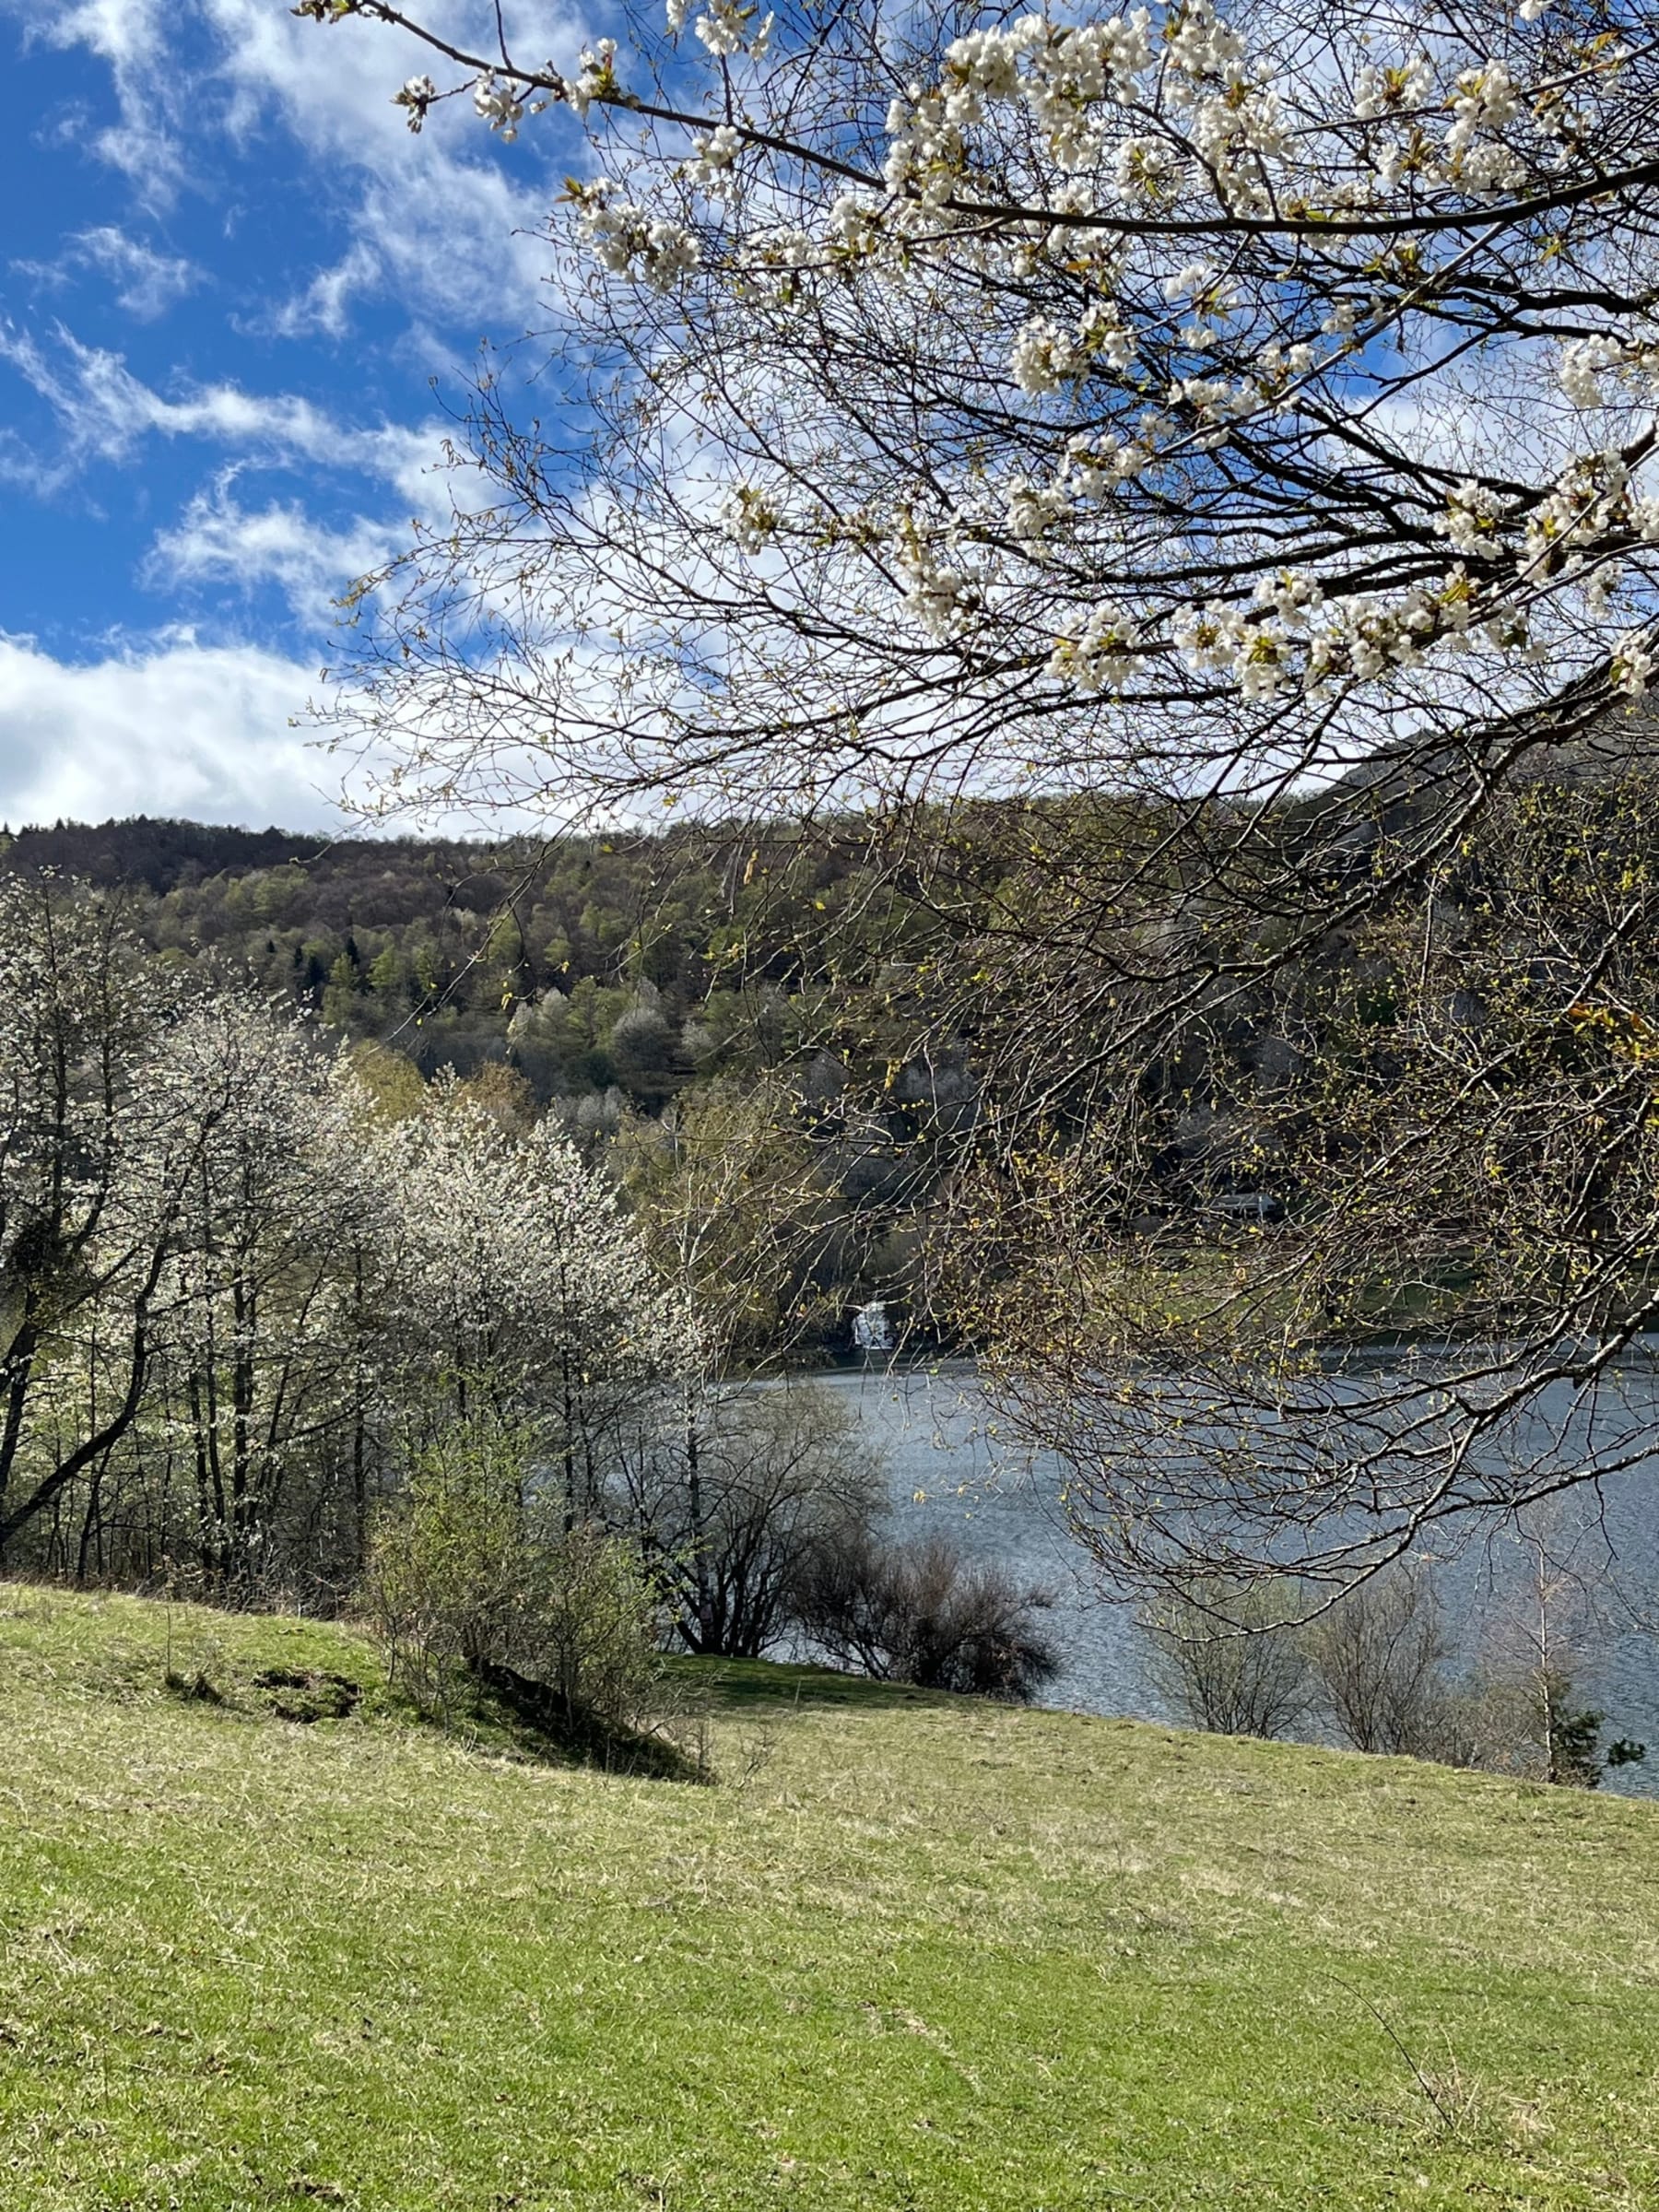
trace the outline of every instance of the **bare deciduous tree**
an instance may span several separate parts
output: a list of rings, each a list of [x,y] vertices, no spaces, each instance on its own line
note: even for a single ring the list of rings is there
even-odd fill
[[[1645,877],[1628,897],[1592,838],[1565,853],[1592,890],[1564,925],[1550,899],[1448,901],[1448,880],[1504,865],[1505,798],[1590,755],[1602,789],[1634,787],[1618,722],[1654,670],[1659,36],[1635,0],[1240,0],[1077,18],[804,5],[759,19],[727,0],[683,1],[565,74],[513,51],[499,10],[462,5],[441,25],[383,0],[304,0],[336,39],[357,18],[423,42],[430,68],[396,93],[413,128],[443,127],[458,104],[506,136],[574,112],[593,145],[548,242],[562,285],[561,359],[593,362],[569,435],[516,418],[503,363],[480,378],[465,441],[487,490],[359,594],[340,733],[394,759],[387,798],[768,812],[872,808],[934,897],[972,924],[959,972],[928,979],[946,1031],[971,1041],[984,1080],[940,1276],[1012,1418],[1073,1462],[1080,1523],[1112,1571],[1156,1587],[1271,1568],[1316,1594],[1373,1573],[1447,1519],[1509,1508],[1645,1453],[1648,1433],[1573,1430],[1650,1310],[1654,1270]],[[1386,1324],[1433,1327],[1467,1347],[1437,1366],[1337,1370],[1334,1352]]]
[[[775,1645],[790,1628],[796,1588],[822,1548],[862,1532],[884,1502],[880,1470],[831,1393],[808,1382],[706,1392],[695,1406],[697,1455],[689,1459],[677,1393],[649,1406],[621,1448],[618,1519],[637,1535],[644,1557],[671,1606],[677,1633],[691,1651],[753,1658]]]
[[[1324,1699],[1346,1740],[1360,1751],[1433,1757],[1447,1755],[1453,1732],[1446,1664],[1452,1654],[1438,1596],[1427,1571],[1413,1561],[1346,1593],[1307,1632],[1303,1641]]]

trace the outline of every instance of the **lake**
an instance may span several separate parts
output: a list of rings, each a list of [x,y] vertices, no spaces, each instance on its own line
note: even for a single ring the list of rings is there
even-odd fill
[[[874,1365],[818,1376],[854,1417],[888,1469],[895,1524],[901,1535],[950,1534],[972,1558],[997,1561],[1055,1597],[1046,1626],[1065,1662],[1043,1702],[1094,1712],[1166,1721],[1173,1718],[1147,1675],[1146,1642],[1129,1605],[1103,1586],[1088,1553],[1068,1531],[1059,1500],[1063,1478],[1058,1462],[999,1444],[970,1365],[899,1371]],[[1608,1736],[1630,1735],[1651,1746],[1648,1763],[1614,1771],[1604,1786],[1646,1794],[1659,1794],[1659,1638],[1650,1624],[1659,1613],[1659,1367],[1640,1358],[1620,1376],[1621,1423],[1652,1410],[1656,1449],[1653,1465],[1610,1477],[1599,1491],[1571,1492],[1550,1508],[1546,1537],[1552,1565],[1568,1569],[1591,1597],[1578,1625],[1587,1662],[1574,1679],[1585,1700],[1605,1711]],[[1534,1577],[1535,1556],[1523,1528],[1472,1530],[1434,1561],[1447,1619],[1461,1653],[1470,1657],[1512,1613]],[[1539,1418],[1551,1418],[1546,1392]]]

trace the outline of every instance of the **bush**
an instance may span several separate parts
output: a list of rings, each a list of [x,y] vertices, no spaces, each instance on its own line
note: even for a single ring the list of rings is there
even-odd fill
[[[754,1658],[777,1643],[788,1630],[793,1587],[807,1561],[824,1546],[833,1547],[867,1526],[886,1489],[879,1468],[845,1408],[830,1392],[806,1382],[688,1393],[660,1401],[660,1420],[642,1422],[621,1453],[621,1512],[638,1535],[680,1641],[694,1653]]]
[[[1307,1630],[1303,1643],[1324,1699],[1340,1732],[1354,1747],[1367,1752],[1402,1754],[1465,1763],[1457,1756],[1462,1727],[1460,1700],[1444,1675],[1450,1649],[1436,1593],[1426,1569],[1402,1564],[1347,1592]]]
[[[524,1438],[474,1428],[451,1432],[416,1465],[406,1493],[382,1520],[367,1583],[371,1615],[387,1652],[389,1677],[429,1711],[446,1715],[468,1680],[513,1690],[516,1700],[572,1741],[637,1730],[646,1722],[661,1669],[655,1604],[631,1545],[594,1527],[562,1525],[561,1500],[538,1494]]]
[[[589,1524],[559,1533],[556,1540],[538,1547],[534,1614],[521,1645],[521,1670],[541,1685],[572,1731],[590,1722],[615,1731],[636,1727],[649,1715],[662,1671],[657,1606],[631,1545]]]
[[[1623,1737],[1604,1744],[1604,1712],[1582,1706],[1572,1675],[1560,1665],[1516,1666],[1503,1672],[1488,1664],[1479,1669],[1458,1704],[1463,1735],[1453,1755],[1455,1762],[1555,1785],[1594,1790],[1608,1770],[1645,1759],[1645,1747]]]
[[[1314,1686],[1294,1617],[1294,1593],[1276,1583],[1243,1583],[1214,1580],[1185,1594],[1169,1594],[1143,1616],[1141,1625],[1151,1641],[1153,1680],[1181,1715],[1196,1726],[1216,1733],[1268,1738],[1288,1734],[1305,1719],[1314,1701]]]
[[[867,1526],[853,1528],[817,1547],[801,1561],[793,1602],[795,1618],[804,1633],[830,1658],[877,1677],[1025,1703],[1059,1673],[1059,1654],[1039,1631],[1036,1616],[1053,1606],[1051,1594],[1020,1585],[998,1567],[966,1561],[956,1546],[938,1536],[894,1547]]]

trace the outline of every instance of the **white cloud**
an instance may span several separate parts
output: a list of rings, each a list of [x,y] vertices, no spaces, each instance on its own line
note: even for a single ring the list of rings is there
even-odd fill
[[[403,77],[441,65],[401,33],[355,20],[329,29],[294,20],[283,0],[0,0],[27,40],[69,57],[55,73],[71,112],[64,133],[124,171],[134,204],[153,210],[199,185],[234,218],[237,166],[292,171],[293,234],[308,240],[304,276],[265,285],[257,327],[264,335],[344,337],[357,300],[392,300],[407,319],[406,352],[432,370],[470,353],[474,337],[546,323],[547,247],[535,234],[565,171],[587,159],[569,115],[547,114],[512,147],[490,137],[459,99],[413,138],[390,97]],[[444,512],[455,479],[440,475],[445,423],[342,423],[332,394],[252,393],[239,381],[143,380],[120,352],[85,344],[67,330],[0,326],[0,360],[27,380],[56,418],[56,435],[0,429],[0,475],[88,498],[99,468],[141,461],[156,445],[200,443],[218,479],[152,540],[147,573],[164,582],[257,581],[276,586],[308,622],[339,584],[398,549],[407,515]],[[206,646],[182,631],[62,662],[29,639],[0,635],[0,814],[13,819],[163,810],[216,819],[328,824],[336,768],[288,724],[315,684],[312,668],[255,645]],[[159,234],[126,218],[83,231],[66,249],[113,279],[130,313],[157,313],[194,277],[189,265],[135,241]],[[510,33],[567,67],[588,34],[573,15],[587,0],[508,0]],[[295,504],[237,500],[229,486],[255,469],[306,470],[306,499],[368,512],[329,527]],[[474,29],[494,12],[469,0],[429,0],[438,21]],[[238,290],[231,265],[202,248],[229,303]],[[108,124],[85,122],[84,92]],[[485,488],[463,472],[462,498]]]
[[[182,632],[85,664],[56,661],[30,639],[0,636],[0,816],[14,825],[71,818],[92,822],[135,813],[300,829],[339,827],[338,769],[288,722],[304,711],[317,671],[250,646],[206,647]]]
[[[229,482],[223,479],[212,492],[193,498],[178,525],[159,534],[145,569],[148,583],[229,580],[246,585],[271,582],[283,592],[297,618],[324,629],[334,618],[334,599],[345,586],[391,559],[406,541],[404,533],[358,516],[346,530],[330,529],[312,520],[297,503],[273,503],[256,512],[243,508],[232,498]]]
[[[542,296],[547,253],[535,235],[564,171],[582,159],[572,123],[563,110],[549,112],[512,147],[489,137],[463,100],[415,138],[391,97],[405,77],[433,68],[448,82],[463,80],[423,44],[396,29],[349,19],[329,26],[296,20],[282,0],[202,0],[182,10],[175,0],[75,0],[43,12],[30,0],[0,0],[34,41],[90,51],[108,65],[119,117],[94,138],[95,150],[125,171],[147,204],[172,199],[193,166],[193,145],[222,132],[245,145],[278,123],[335,189],[353,225],[353,247],[276,315],[293,315],[295,332],[343,329],[347,299],[372,286],[397,297],[418,326],[443,320],[534,316]],[[508,9],[508,30],[519,50],[569,69],[593,29],[555,0]],[[464,45],[479,30],[480,13],[465,0],[435,0],[421,13]]]
[[[66,249],[66,254],[99,269],[115,284],[118,304],[141,320],[153,320],[201,282],[201,273],[187,259],[160,253],[111,224],[78,233]]]
[[[96,822],[139,814],[261,827],[367,832],[367,821],[341,803],[346,787],[371,798],[372,763],[355,752],[331,757],[302,718],[322,691],[316,668],[248,644],[207,645],[179,629],[107,651],[102,658],[83,663],[60,662],[29,638],[0,635],[0,818],[13,826],[65,819]],[[548,817],[535,805],[512,803],[536,788],[534,747],[525,752],[522,782],[477,807],[456,802],[389,818],[392,831],[457,837],[546,831]]]
[[[177,399],[167,399],[132,374],[121,354],[84,345],[60,324],[50,352],[32,334],[0,326],[0,359],[6,359],[50,404],[63,424],[71,459],[125,460],[147,435],[200,439],[276,463],[305,462],[335,468],[348,468],[393,485],[414,505],[430,504],[433,489],[429,472],[441,457],[439,429],[387,424],[370,429],[344,427],[302,395],[253,394],[228,382],[196,387]]]
[[[312,213],[348,212],[355,239],[347,254],[276,311],[276,330],[342,332],[348,298],[371,288],[399,300],[420,328],[461,315],[467,323],[523,322],[541,312],[547,253],[535,235],[565,170],[581,162],[580,137],[565,111],[551,111],[513,147],[492,139],[463,99],[414,138],[391,97],[402,80],[432,68],[448,84],[465,77],[404,30],[359,20],[298,22],[281,0],[205,0],[181,10],[176,0],[72,0],[42,12],[33,0],[0,0],[33,42],[91,52],[109,68],[117,115],[89,143],[127,175],[140,202],[159,206],[175,199],[222,132],[245,147],[277,124],[295,141],[320,180]],[[509,36],[520,50],[570,69],[591,30],[558,0],[509,8]],[[433,0],[421,14],[467,45],[480,28],[480,12],[467,0]]]
[[[373,289],[382,275],[379,254],[365,242],[356,241],[340,262],[319,272],[308,287],[276,309],[268,318],[268,327],[277,335],[295,338],[316,333],[335,337],[343,336],[348,325],[348,302],[355,294]]]
[[[203,282],[203,273],[185,258],[162,253],[129,236],[113,224],[95,227],[65,240],[51,263],[20,258],[8,264],[11,269],[54,291],[64,289],[76,270],[96,269],[114,284],[118,304],[139,320],[153,320]]]
[[[358,20],[322,29],[263,0],[206,0],[221,40],[220,74],[229,96],[228,128],[246,140],[279,121],[322,175],[351,177],[352,249],[343,261],[321,271],[307,294],[341,319],[349,295],[374,288],[397,300],[419,326],[448,320],[524,323],[545,312],[546,244],[536,236],[565,171],[582,159],[571,119],[561,110],[545,115],[511,147],[488,136],[466,99],[453,102],[415,137],[391,97],[406,76],[433,69],[446,86],[465,77],[407,35]],[[571,67],[586,35],[562,8],[542,6],[525,29],[524,49]],[[440,3],[421,12],[464,44],[480,29],[478,9]]]
[[[174,196],[182,171],[180,139],[171,126],[179,98],[177,76],[166,67],[168,34],[178,19],[171,0],[65,0],[62,5],[41,10],[29,0],[0,0],[0,6],[23,19],[25,37],[64,50],[84,47],[108,64],[116,95],[118,119],[97,133],[91,142],[99,156],[126,172],[139,196],[150,204],[162,204]]]

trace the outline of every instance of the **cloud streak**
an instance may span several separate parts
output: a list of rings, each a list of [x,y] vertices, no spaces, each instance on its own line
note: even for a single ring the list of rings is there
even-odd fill
[[[334,619],[335,597],[348,583],[392,559],[406,541],[402,531],[357,516],[346,529],[328,528],[311,518],[298,503],[272,503],[254,511],[237,503],[227,481],[192,500],[178,525],[159,533],[145,565],[145,581],[152,586],[228,581],[247,589],[256,584],[275,584],[298,618],[319,630]]]
[[[51,348],[31,333],[0,327],[0,355],[52,408],[64,430],[65,454],[55,472],[60,478],[90,458],[115,465],[129,460],[146,438],[191,439],[241,451],[269,465],[310,464],[331,469],[347,468],[393,486],[413,505],[430,502],[430,473],[441,459],[441,434],[438,427],[384,424],[366,429],[342,425],[302,395],[251,394],[228,382],[200,386],[170,399],[134,375],[121,354],[83,344],[61,324],[54,326]]]
[[[51,289],[64,289],[77,270],[94,269],[112,283],[118,306],[139,321],[153,321],[203,283],[205,274],[186,258],[163,253],[131,237],[115,225],[100,225],[69,237],[51,263],[24,259],[11,261],[9,268]]]
[[[178,15],[168,0],[64,0],[64,4],[41,10],[28,0],[0,0],[0,7],[22,21],[26,40],[64,52],[82,47],[108,65],[116,100],[116,118],[91,135],[91,147],[101,159],[124,172],[145,205],[164,206],[174,198],[183,175],[182,142],[177,128],[177,76],[168,70],[169,33]]]
[[[202,282],[202,273],[185,258],[163,254],[141,241],[130,238],[115,225],[102,225],[82,232],[72,242],[69,252],[107,276],[115,288],[118,303],[136,319],[154,320]]]

